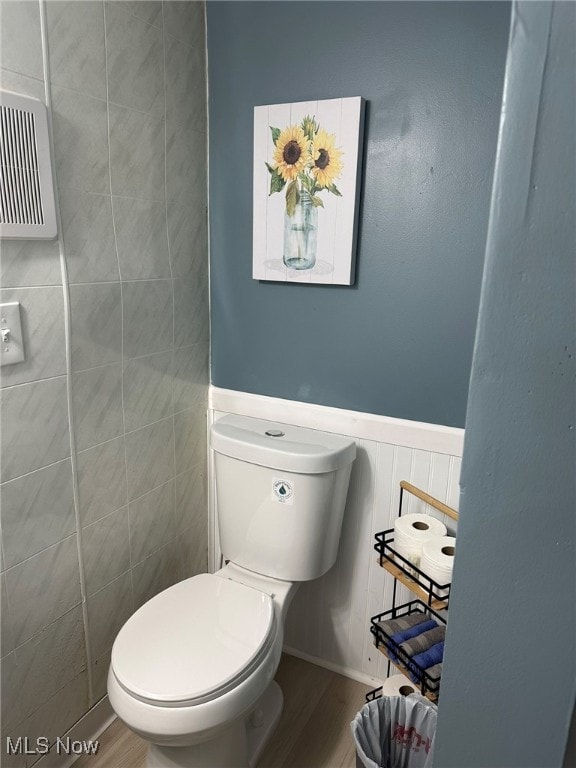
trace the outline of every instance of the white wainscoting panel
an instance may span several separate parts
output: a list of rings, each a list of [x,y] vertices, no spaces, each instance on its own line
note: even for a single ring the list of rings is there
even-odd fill
[[[371,616],[391,608],[393,579],[379,566],[373,546],[375,533],[392,527],[398,512],[401,480],[407,480],[458,510],[460,470],[464,430],[406,421],[242,393],[210,388],[211,419],[217,420],[228,412],[315,428],[355,437],[357,445],[357,458],[353,467],[337,563],[322,579],[302,584],[289,611],[285,635],[285,647],[287,651],[369,684],[381,681],[387,677],[387,660],[373,646],[369,629]],[[214,481],[211,475],[210,567],[217,570],[221,561],[215,518]],[[435,515],[444,521],[451,532],[455,532],[455,523],[409,494],[405,494],[403,514],[416,511]],[[397,602],[406,602],[411,594],[398,584]]]

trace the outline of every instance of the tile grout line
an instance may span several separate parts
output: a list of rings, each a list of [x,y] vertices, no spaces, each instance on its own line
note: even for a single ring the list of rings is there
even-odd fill
[[[103,520],[115,514],[150,495],[163,487],[203,465],[197,462],[185,470],[151,488],[140,495],[126,501],[116,508],[99,517],[91,522],[81,526],[83,531],[99,523]],[[4,574],[52,548],[57,546],[76,535],[75,531],[43,547],[39,550],[11,565],[7,565],[4,557],[4,569],[0,575]],[[67,458],[41,468],[42,469],[48,468],[65,461],[68,461],[70,457],[65,457]],[[22,474],[18,479],[28,476]],[[103,443],[94,447],[98,447],[107,443]],[[119,438],[113,438],[110,442]],[[40,470],[34,470],[31,474]],[[5,481],[8,483],[13,481]]]
[[[106,3],[103,1],[104,34],[106,93],[107,135],[108,153],[108,162],[109,168],[108,173],[112,215],[112,223],[118,271],[120,279],[121,321],[121,390],[122,424],[123,432],[121,436],[123,441],[124,469],[126,482],[126,503],[128,518],[128,535],[130,570],[131,608],[133,613],[135,604],[132,562],[132,547],[130,517],[127,451],[126,444],[126,422],[124,388],[124,370],[125,366],[124,353],[124,306],[123,285],[118,248],[116,225],[116,218],[114,212],[112,178],[110,122],[109,81],[108,62],[108,39],[106,19]]]
[[[15,653],[23,648],[22,647],[32,642],[46,631],[53,627],[65,617],[77,609],[81,605],[80,601],[66,610],[63,614],[44,626],[37,632],[33,635],[20,643],[14,645],[14,647],[10,653]],[[4,658],[7,654],[6,654],[1,657]]]
[[[44,84],[44,80],[33,75],[21,72],[17,69],[13,69],[9,66],[1,65],[0,68],[0,77],[2,71],[8,72],[17,76],[33,80],[38,84]]]
[[[37,383],[57,380],[66,378],[67,374],[66,372],[56,375],[38,379],[35,379],[31,381],[21,382],[17,384],[12,384],[1,387],[2,391],[6,391],[14,389],[18,387],[22,387],[31,386]],[[66,311],[66,306],[64,306],[64,311]]]
[[[173,463],[174,491],[174,502],[172,512],[172,517],[175,530],[176,526],[176,479],[177,473],[176,450],[175,408],[174,397],[175,359],[175,286],[172,262],[172,256],[168,218],[167,158],[167,90],[166,67],[166,39],[165,16],[165,6],[163,1],[161,6],[162,24],[163,70],[164,110],[164,191],[165,213],[165,222],[172,292],[172,356],[171,389],[172,431]]]
[[[2,487],[7,485],[18,480],[25,478],[33,474],[53,467],[60,463],[70,460],[71,456],[67,455],[63,457],[47,464],[30,470],[14,477],[2,481],[0,484]]]
[[[200,345],[203,342],[196,342],[186,346],[175,348],[169,347],[150,353],[126,358],[126,362],[138,361],[176,351],[186,350]],[[121,356],[119,359],[107,362],[94,366],[89,366],[85,368],[79,368],[73,371],[73,374],[86,373],[104,368],[123,364],[123,360]],[[63,377],[67,374],[57,374],[57,375],[18,384],[9,385],[2,388],[6,389],[27,384],[32,384],[38,381],[44,381]]]
[[[71,183],[62,185],[61,189],[70,192],[78,192],[91,197],[107,198],[111,197],[110,192],[100,192],[78,186],[74,186]],[[127,200],[136,200],[142,202],[151,203],[161,205],[164,199],[160,198],[143,197],[132,194],[120,194],[116,193],[111,196],[120,199]],[[178,198],[172,199],[170,197],[169,202],[176,203],[180,202]],[[205,136],[205,133],[196,131],[202,136]],[[138,0],[144,2],[149,0]],[[193,129],[188,129],[194,133]],[[155,279],[153,278],[143,278],[146,279]],[[111,281],[102,281],[106,283]],[[113,105],[114,106],[122,106],[120,105]],[[75,91],[73,93],[80,93]]]
[[[210,94],[208,40],[207,4],[203,2],[204,61],[204,74],[206,85],[205,101],[206,117],[206,185],[205,189],[206,201],[204,212],[206,227],[206,253],[207,269],[208,313],[207,346],[208,380],[206,388],[206,472],[207,478],[206,495],[207,507],[206,511],[207,521],[207,566],[213,557],[215,567],[217,542],[215,488],[212,483],[213,458],[210,446],[210,432],[214,416],[214,411],[211,407],[209,393],[212,380],[212,365],[211,326],[212,322],[211,259],[210,194]]]
[[[85,453],[113,442],[116,440],[122,439],[126,436],[156,425],[162,422],[184,413],[195,410],[193,405],[173,413],[137,428],[82,449],[77,451],[77,454]],[[51,468],[58,464],[71,459],[69,454],[47,464],[32,469],[14,477],[8,478],[0,482],[0,486],[3,486],[26,477],[40,471]],[[176,476],[181,475],[186,473],[189,469],[185,469],[175,475]],[[198,465],[197,463],[189,467],[192,468]],[[58,377],[63,379],[65,375]],[[89,369],[93,371],[98,369]],[[17,386],[25,386],[23,385],[14,385]]]
[[[97,281],[75,282],[69,284],[75,286],[100,285],[115,285],[122,282],[125,283],[159,282],[169,282],[172,277],[165,276],[163,277],[128,278],[121,278],[117,280],[105,280]]]
[[[10,636],[10,644],[12,647],[9,653],[13,653],[16,647],[15,645],[14,630],[12,615],[12,611],[10,607],[10,602],[8,594],[7,582],[5,574],[7,569],[4,554],[4,549],[3,538],[1,532],[1,519],[0,522],[0,546],[2,557],[2,562],[4,569],[0,575],[1,584],[0,585],[0,594],[4,593],[6,605],[2,609],[3,612],[5,609],[8,617],[8,625]],[[2,645],[0,640],[0,658],[4,658],[7,654],[3,653]],[[3,603],[2,599],[0,599],[0,603]]]
[[[79,493],[73,404],[72,381],[72,331],[70,297],[68,275],[62,231],[62,220],[59,202],[57,177],[54,172],[55,204],[59,236],[58,240],[63,293],[66,357],[67,398],[70,453],[75,518],[76,526],[76,541],[79,570],[85,649],[86,653],[88,698],[91,705],[93,700],[92,664],[88,612],[82,542],[82,534],[79,504]],[[52,94],[50,76],[49,47],[46,0],[39,0],[40,18],[45,96],[46,102],[51,156],[54,158],[54,143],[52,119]]]
[[[8,285],[3,285],[0,288],[0,293],[5,292],[9,292],[23,290],[32,290],[40,288],[48,288],[57,289],[62,288],[62,284],[60,281],[59,283],[45,284],[19,285],[10,286]]]

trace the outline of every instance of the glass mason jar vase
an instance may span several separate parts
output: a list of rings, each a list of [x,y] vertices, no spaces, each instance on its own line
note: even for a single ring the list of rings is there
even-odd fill
[[[305,191],[300,191],[300,196],[293,215],[291,217],[286,210],[284,220],[284,244],[283,261],[286,266],[293,269],[303,270],[310,269],[315,265],[316,259],[318,213],[317,208],[313,205],[310,195]]]

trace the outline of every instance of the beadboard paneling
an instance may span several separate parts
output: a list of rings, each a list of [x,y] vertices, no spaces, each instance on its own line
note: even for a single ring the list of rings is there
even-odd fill
[[[392,607],[392,577],[379,566],[373,547],[375,532],[391,527],[398,512],[401,480],[407,480],[457,509],[458,503],[463,430],[442,428],[442,450],[451,449],[453,453],[430,451],[438,434],[438,426],[386,418],[297,403],[291,409],[289,401],[277,400],[277,420],[348,435],[356,439],[357,456],[352,473],[337,563],[323,578],[301,585],[288,614],[285,636],[285,648],[289,651],[364,682],[377,681],[386,678],[386,660],[373,646],[369,629],[369,617]],[[275,399],[227,392],[211,387],[212,420],[216,420],[230,411],[219,410],[220,405],[233,406],[233,412],[255,417],[273,419]],[[404,512],[421,512],[438,516],[455,532],[454,523],[409,494],[404,494]],[[214,513],[215,499],[212,473],[211,484],[211,566],[215,571],[220,561],[216,523]],[[409,599],[407,590],[399,584],[398,603]],[[391,435],[398,442],[390,442]]]

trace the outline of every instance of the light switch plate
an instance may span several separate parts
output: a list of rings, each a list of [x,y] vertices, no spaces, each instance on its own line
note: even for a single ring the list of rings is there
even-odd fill
[[[0,357],[0,366],[10,365],[25,361],[25,356],[20,315],[20,302],[11,302],[9,303],[0,304],[0,328],[1,334]]]

